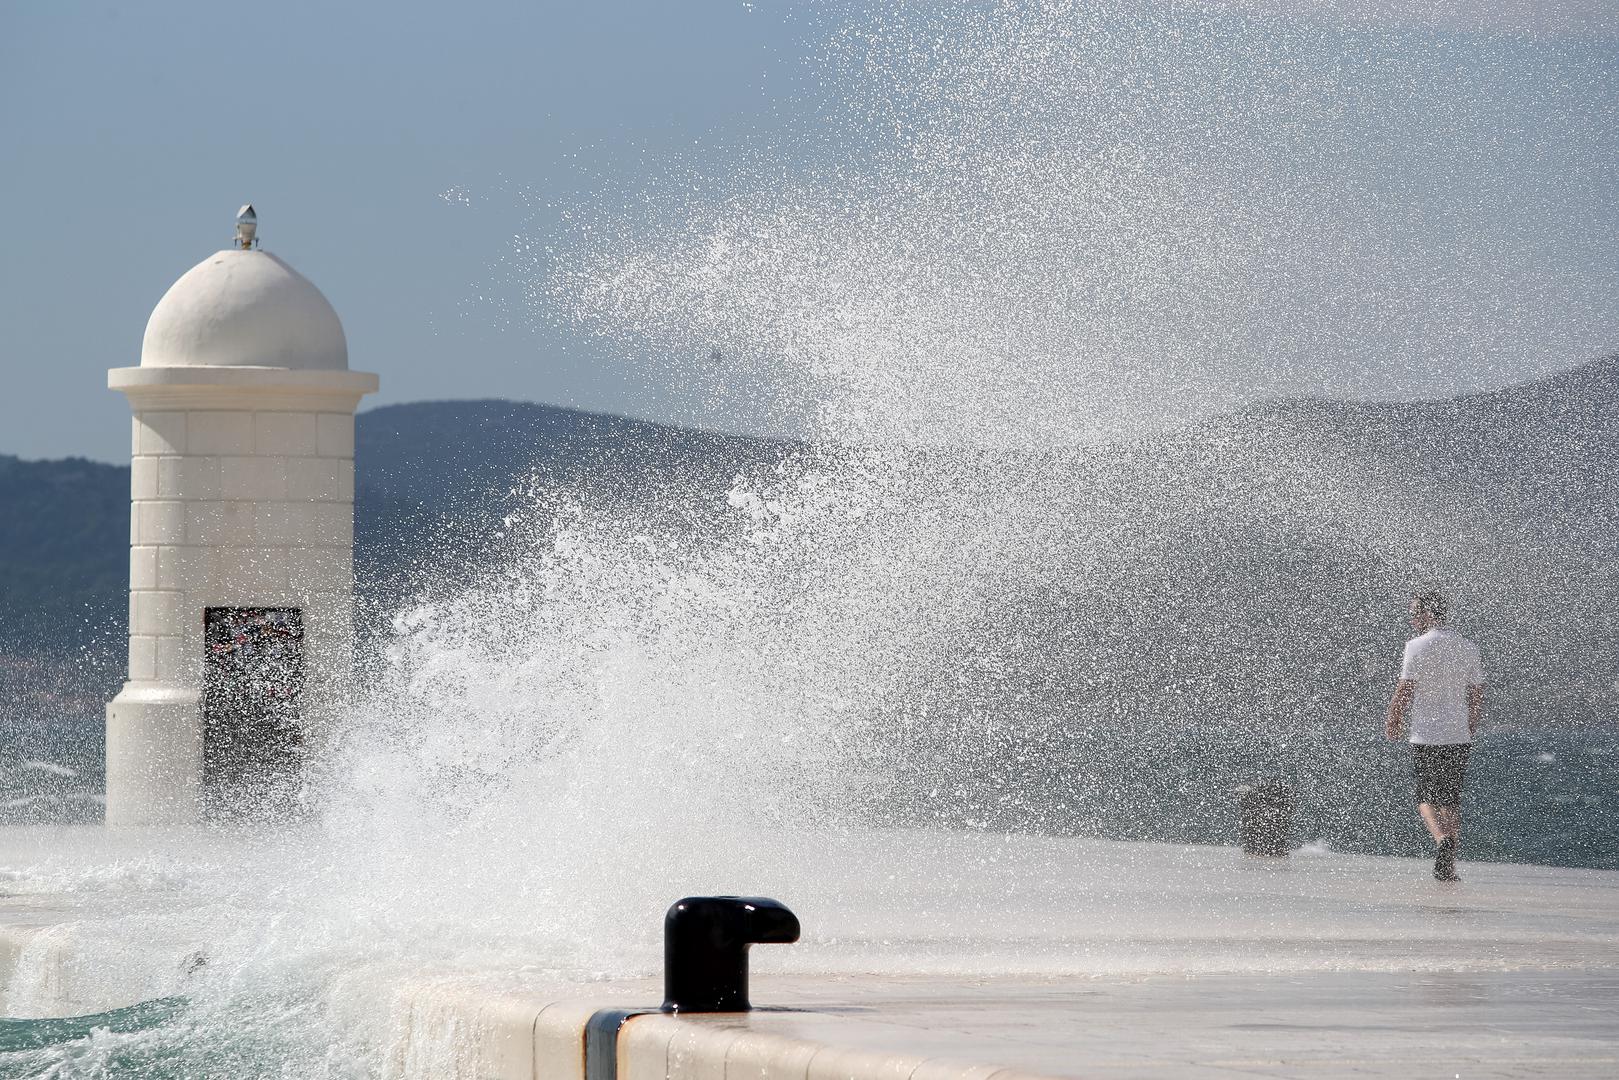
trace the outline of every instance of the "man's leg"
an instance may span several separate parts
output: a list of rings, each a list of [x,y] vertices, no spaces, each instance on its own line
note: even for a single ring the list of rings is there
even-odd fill
[[[1421,802],[1417,808],[1436,845],[1442,843],[1450,833],[1443,821],[1442,815],[1447,812],[1427,802]]]
[[[1435,816],[1439,827],[1444,833],[1444,838],[1439,842],[1435,861],[1434,876],[1441,881],[1458,881],[1455,864],[1459,843],[1459,808],[1454,806],[1442,806],[1436,808]]]
[[[1459,849],[1459,843],[1461,812],[1461,802],[1471,751],[1471,744],[1462,744],[1456,749],[1451,767],[1450,783],[1447,792],[1448,833],[1451,839],[1453,853]]]
[[[1445,836],[1452,839],[1459,840],[1459,830],[1460,820],[1459,807],[1444,807],[1438,809],[1436,815],[1439,824]]]

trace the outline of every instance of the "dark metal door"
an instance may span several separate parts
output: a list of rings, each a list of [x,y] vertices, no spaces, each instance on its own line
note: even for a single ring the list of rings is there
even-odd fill
[[[301,611],[289,608],[206,608],[205,613],[205,669],[203,693],[203,792],[205,813],[213,819],[276,817],[291,811],[298,789],[303,739],[298,703],[304,686],[304,632]]]

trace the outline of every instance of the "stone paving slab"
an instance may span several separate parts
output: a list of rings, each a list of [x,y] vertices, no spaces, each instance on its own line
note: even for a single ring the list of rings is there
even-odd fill
[[[754,979],[755,1011],[747,1014],[649,1015],[628,1020],[618,1037],[617,1080],[1026,1080],[1039,1077],[1067,1080],[1233,1080],[1240,1077],[1398,1078],[1405,1080],[1504,1077],[1619,1077],[1619,967],[1608,969],[1477,972],[1315,972],[1278,976],[1218,975],[1035,979],[873,975],[828,977],[780,976]],[[648,978],[516,995],[474,985],[422,989],[423,1010],[469,1037],[457,1054],[437,1059],[441,1073],[500,1080],[586,1080],[581,1032],[596,1010],[652,1007],[661,987]]]
[[[893,832],[856,838],[814,837],[816,867],[843,867],[837,890],[801,888],[804,941],[755,950],[752,1015],[634,1019],[619,1080],[1016,1080],[1017,1076],[1080,1077],[1619,1077],[1619,872],[1468,863],[1462,886],[1437,884],[1420,861],[1331,855],[1267,862],[1222,849],[1032,837],[959,836]],[[128,839],[102,854],[100,833],[0,835],[0,862],[18,868],[0,886],[0,1013],[5,1013],[8,975],[28,951],[32,1016],[95,1011],[184,990],[182,963],[218,925],[187,917],[202,890],[192,866],[224,861],[214,838],[157,838],[136,863]],[[401,1024],[383,1049],[399,1075],[581,1080],[580,1032],[594,1009],[656,1007],[662,988],[654,976],[581,982],[571,975],[535,980],[504,945],[480,956],[480,967],[353,972],[369,999],[402,999]],[[652,976],[654,937],[648,932],[624,967]],[[244,905],[243,919],[267,914]]]
[[[1060,1077],[1106,1077],[1120,1080],[1249,1076],[1370,1077],[1619,1077],[1619,968],[1618,964],[1608,970],[1441,973],[1327,972],[1282,976],[1157,976],[1133,979],[944,981],[911,979],[757,980],[754,996],[808,1012],[758,1011],[746,1018],[747,1029],[864,1051],[935,1056]]]

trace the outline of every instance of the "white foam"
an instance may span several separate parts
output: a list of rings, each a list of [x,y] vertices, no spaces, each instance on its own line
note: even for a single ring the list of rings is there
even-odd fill
[[[26,770],[41,772],[60,777],[73,777],[78,775],[77,770],[55,763],[39,760],[27,760],[20,767]]]

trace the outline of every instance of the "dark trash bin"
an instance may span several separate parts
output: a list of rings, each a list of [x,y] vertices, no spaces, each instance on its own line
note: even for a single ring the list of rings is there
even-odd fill
[[[1244,852],[1251,855],[1270,857],[1284,857],[1289,854],[1294,813],[1294,799],[1292,790],[1283,780],[1269,779],[1247,788],[1240,796],[1240,838]]]

